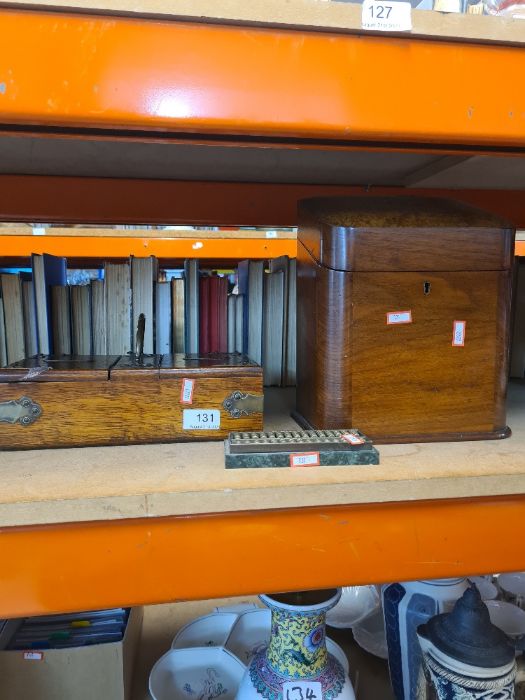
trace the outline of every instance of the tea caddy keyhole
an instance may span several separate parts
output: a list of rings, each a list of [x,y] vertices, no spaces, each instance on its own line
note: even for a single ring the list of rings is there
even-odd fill
[[[425,281],[423,287],[424,285],[424,294],[426,295],[430,294],[431,288],[431,283],[427,281]]]

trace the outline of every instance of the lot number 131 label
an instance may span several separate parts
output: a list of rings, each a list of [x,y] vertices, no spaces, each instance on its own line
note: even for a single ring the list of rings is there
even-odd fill
[[[411,3],[402,1],[383,2],[380,0],[364,0],[362,7],[362,27],[366,29],[382,31],[410,31],[412,28],[411,13]]]
[[[220,430],[220,410],[193,409],[183,409],[183,430]]]

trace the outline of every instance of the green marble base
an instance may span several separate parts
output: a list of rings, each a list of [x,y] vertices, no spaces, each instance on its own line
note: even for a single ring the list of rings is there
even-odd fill
[[[318,454],[318,459],[312,458],[316,463],[302,465],[300,463],[292,465],[297,467],[322,466],[346,466],[379,465],[379,451],[369,442],[358,446],[348,445],[347,449],[341,450],[321,450],[317,453],[303,453],[300,449],[280,452],[260,452],[240,453],[231,454],[229,440],[225,440],[225,468],[262,468],[285,467],[290,468],[292,464],[292,456]]]

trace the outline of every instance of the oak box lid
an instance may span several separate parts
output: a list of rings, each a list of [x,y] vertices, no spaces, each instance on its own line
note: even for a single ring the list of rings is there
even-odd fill
[[[511,224],[494,215],[456,201],[437,198],[406,197],[344,197],[307,199],[299,202],[299,242],[318,263],[335,270],[348,271],[498,270],[510,268],[513,259],[514,229]]]
[[[111,367],[110,376],[111,381],[130,380],[136,380],[141,381],[155,379],[179,379],[196,375],[209,377],[213,376],[218,377],[246,376],[252,373],[256,375],[261,373],[261,368],[245,356],[235,353],[215,353],[211,354],[180,354],[146,355],[136,357],[132,355],[122,356],[115,365]]]
[[[110,368],[119,360],[120,356],[92,356],[70,355],[65,356],[45,355],[38,355],[12,364],[8,367],[0,369],[0,382],[34,382],[93,381],[108,381]]]
[[[210,377],[245,377],[249,375],[258,376],[262,374],[262,368],[247,357],[237,353],[216,353],[205,355],[168,354],[162,355],[144,355],[137,357],[131,354],[119,356],[46,356],[40,355],[20,361],[0,370],[0,382],[26,382],[35,381],[42,382],[65,381],[142,381],[165,379],[178,379],[195,375]]]
[[[194,375],[199,375],[221,377],[244,377],[248,375],[259,376],[262,372],[261,366],[250,360],[247,356],[237,353],[212,353],[210,354],[167,354],[162,357],[160,368],[160,375],[161,379],[184,377],[190,377]]]

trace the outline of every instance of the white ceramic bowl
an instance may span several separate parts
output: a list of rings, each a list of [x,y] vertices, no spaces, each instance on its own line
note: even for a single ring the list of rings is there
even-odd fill
[[[497,600],[487,600],[485,603],[489,611],[491,622],[502,630],[510,637],[516,637],[525,634],[525,612],[517,606],[508,602]]]
[[[267,646],[270,638],[271,624],[271,611],[268,609],[259,609],[246,612],[240,615],[231,628],[230,633],[225,643],[225,647],[246,665],[249,665],[252,658],[256,653]]]
[[[525,572],[518,572],[516,573],[510,573],[500,574],[498,578],[498,584],[504,594],[513,598],[525,599]]]
[[[484,601],[497,599],[498,594],[498,590],[495,584],[494,585],[491,581],[484,577],[470,577],[468,580],[475,584],[481,596]]]
[[[353,627],[352,631],[354,638],[358,645],[368,652],[383,659],[388,659],[388,652],[382,606],[378,610],[364,620]]]
[[[195,700],[199,698],[212,698],[219,697],[223,700],[234,700],[245,671],[245,666],[233,655],[224,648],[212,647],[194,647],[189,649],[173,649],[169,651],[158,660],[151,671],[149,679],[149,691],[153,700]]]
[[[180,649],[194,647],[215,647],[224,646],[232,627],[238,619],[238,614],[234,613],[229,613],[221,612],[207,615],[197,618],[186,625],[178,632],[173,641],[171,647],[173,649]]]
[[[380,595],[376,586],[372,585],[360,586],[343,587],[341,597],[339,601],[327,614],[327,624],[336,628],[350,628],[364,620],[370,615],[379,609],[380,605]]]

